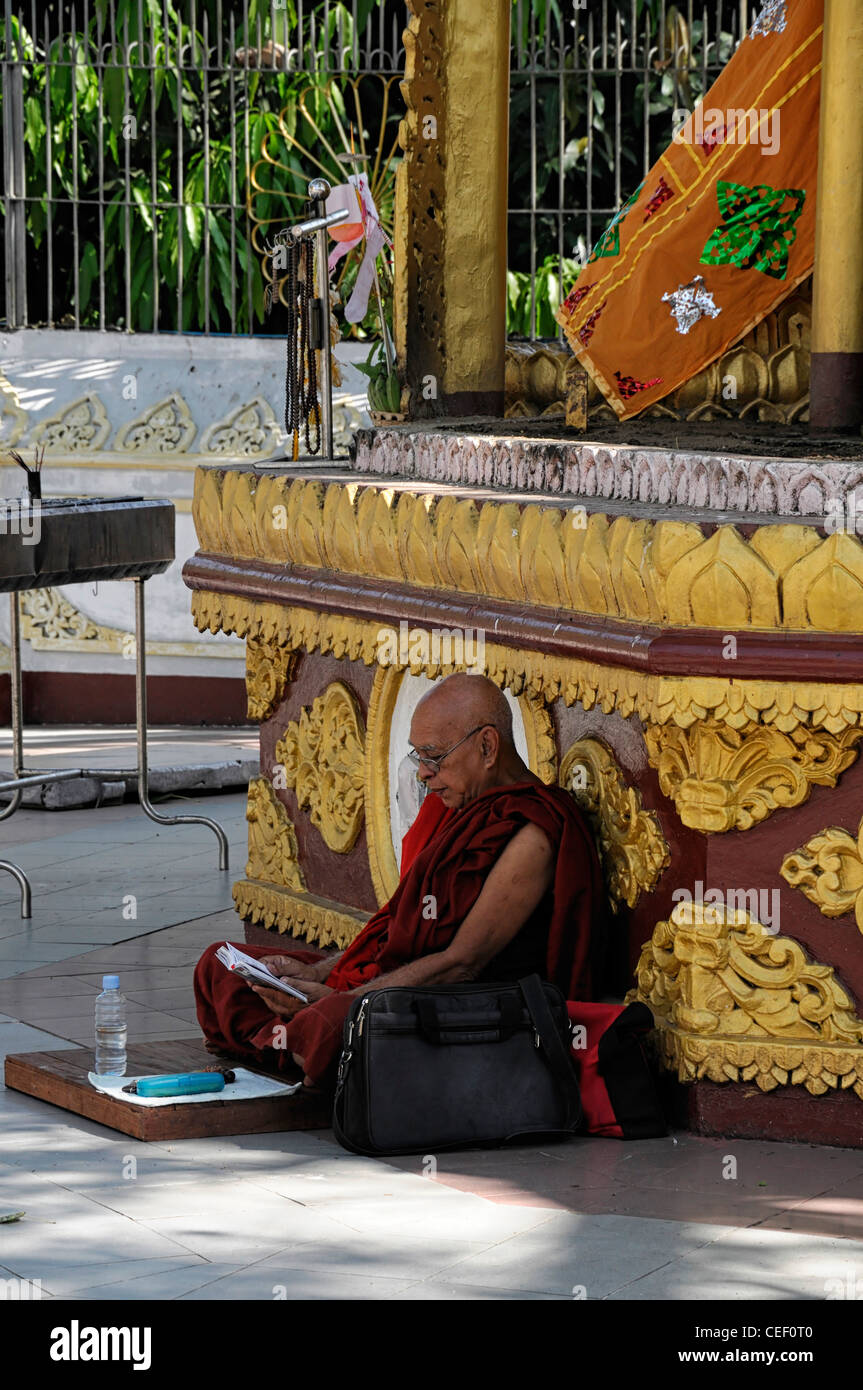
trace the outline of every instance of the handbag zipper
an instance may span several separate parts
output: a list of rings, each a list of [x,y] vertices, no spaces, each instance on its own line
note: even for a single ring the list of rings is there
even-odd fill
[[[357,1026],[357,1033],[358,1039],[362,1034],[369,997],[365,996],[362,1000],[359,1012],[358,1013],[356,1022]]]

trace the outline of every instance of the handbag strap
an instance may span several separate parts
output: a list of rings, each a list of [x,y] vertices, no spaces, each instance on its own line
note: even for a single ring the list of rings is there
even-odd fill
[[[553,1075],[559,1086],[565,1108],[563,1128],[575,1130],[580,1125],[582,1114],[580,1094],[575,1070],[568,1050],[561,1038],[551,1013],[543,986],[538,973],[517,981],[531,1018],[538,1040]]]

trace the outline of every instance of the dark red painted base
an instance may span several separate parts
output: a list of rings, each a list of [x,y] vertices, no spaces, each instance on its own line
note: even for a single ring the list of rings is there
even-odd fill
[[[25,671],[22,686],[25,726],[61,724],[92,725],[125,725],[135,723],[135,684],[133,675]],[[151,725],[161,724],[189,726],[248,726],[246,689],[244,678],[152,676],[147,679],[148,721]],[[0,674],[0,724],[8,725],[10,721],[10,676]]]
[[[794,1141],[842,1147],[863,1148],[863,1101],[851,1090],[814,1096],[802,1086],[781,1086],[768,1094],[749,1084],[716,1083],[706,1080],[684,1085],[668,1078],[665,1083],[666,1112],[674,1125],[700,1135],[790,1142]]]

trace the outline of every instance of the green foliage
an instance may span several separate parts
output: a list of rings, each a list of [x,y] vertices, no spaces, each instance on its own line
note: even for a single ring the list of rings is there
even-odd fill
[[[366,362],[355,364],[358,370],[369,379],[368,394],[369,405],[372,410],[383,413],[398,413],[400,406],[401,386],[397,372],[388,373],[382,342],[378,341],[373,344]]]
[[[551,338],[557,335],[559,328],[553,316],[559,308],[566,291],[578,275],[580,263],[574,258],[559,259],[557,255],[548,255],[537,269],[534,283],[535,287],[536,338]],[[508,270],[507,275],[507,335],[531,337],[531,278],[528,272]]]
[[[75,281],[83,327],[120,327],[128,330],[251,331],[264,322],[264,282],[260,258],[251,245],[251,225],[245,208],[248,170],[259,156],[263,136],[276,131],[279,110],[320,79],[308,73],[247,69],[206,73],[186,56],[184,68],[143,66],[150,43],[163,53],[203,51],[203,22],[206,13],[212,46],[219,7],[215,0],[199,0],[197,33],[187,24],[191,8],[180,0],[93,0],[87,30],[80,22],[76,36],[53,40],[44,56],[14,16],[8,36],[0,19],[0,44],[24,55],[24,107],[27,178],[28,290],[32,321],[46,321],[70,308]],[[272,0],[248,0],[249,35],[269,36]],[[329,35],[337,43],[339,18],[346,45],[353,41],[351,9],[337,0],[329,5]],[[119,53],[99,71],[96,57],[109,43],[112,8]],[[50,223],[55,303],[49,305],[44,263]],[[327,138],[341,144],[321,96],[313,103]],[[273,214],[285,222],[290,216],[281,189],[272,194]],[[277,38],[286,13],[289,25],[297,20],[292,0],[276,10]],[[361,0],[357,10],[362,25],[379,0]],[[127,35],[131,51],[129,69],[119,66]],[[292,156],[296,171],[306,179],[313,173]],[[144,55],[134,47],[140,34],[146,42]],[[104,308],[99,302],[100,271],[104,282]]]

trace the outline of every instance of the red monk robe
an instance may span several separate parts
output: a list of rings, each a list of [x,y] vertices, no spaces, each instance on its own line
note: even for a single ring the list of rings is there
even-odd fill
[[[360,986],[413,960],[445,950],[480,894],[489,870],[514,835],[528,822],[543,829],[552,847],[556,870],[550,891],[507,947],[485,968],[483,980],[515,979],[537,970],[561,989],[567,999],[591,999],[591,953],[601,926],[604,891],[599,863],[591,833],[570,794],[532,779],[484,792],[457,811],[447,809],[434,793],[429,793],[403,843],[402,876],[393,897],[374,915],[337,962],[325,982],[336,993],[307,1006],[288,1022],[275,1016],[245,982],[227,971],[215,957],[216,942],[200,959],[194,976],[198,1018],[207,1039],[231,1053],[296,1075],[292,1054],[303,1057],[305,1074],[317,1084],[331,1085],[340,1052],[344,1022]],[[306,963],[321,960],[321,952],[241,946],[255,957],[287,954]],[[437,916],[422,914],[431,900],[435,904]]]

